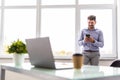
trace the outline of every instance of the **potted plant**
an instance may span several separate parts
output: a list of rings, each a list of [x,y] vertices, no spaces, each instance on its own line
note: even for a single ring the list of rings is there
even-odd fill
[[[7,51],[9,54],[13,54],[14,58],[13,56],[13,59],[15,63],[15,65],[21,65],[24,61],[24,54],[26,54],[27,53],[26,44],[22,41],[18,39],[18,40],[13,42],[7,47]]]

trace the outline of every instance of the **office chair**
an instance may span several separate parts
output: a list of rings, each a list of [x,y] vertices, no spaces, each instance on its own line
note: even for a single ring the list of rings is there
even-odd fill
[[[113,67],[120,67],[120,60],[115,60],[115,62],[114,60],[110,66]]]

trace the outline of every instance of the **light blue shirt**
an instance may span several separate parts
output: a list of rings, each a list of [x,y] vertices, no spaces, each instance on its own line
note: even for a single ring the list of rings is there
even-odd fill
[[[97,29],[90,30],[88,29],[83,29],[80,34],[80,36],[78,40],[78,42],[79,46],[83,46],[83,50],[88,50],[95,51],[99,51],[99,47],[103,47],[104,46],[104,42],[103,33],[101,30]],[[95,42],[94,43],[88,42],[84,42],[84,38],[86,37],[86,34],[90,34],[90,36],[94,38]]]

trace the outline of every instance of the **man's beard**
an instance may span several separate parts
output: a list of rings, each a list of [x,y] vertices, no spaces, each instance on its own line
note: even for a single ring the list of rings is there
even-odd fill
[[[89,25],[89,28],[92,29],[94,28],[94,25]]]

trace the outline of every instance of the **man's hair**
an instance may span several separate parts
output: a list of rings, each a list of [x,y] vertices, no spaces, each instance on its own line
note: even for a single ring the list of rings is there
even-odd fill
[[[89,17],[88,15],[88,20],[92,20],[96,21],[96,16],[92,15],[90,15]]]

